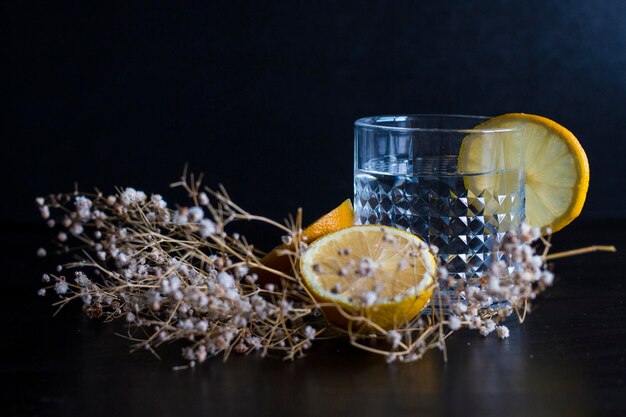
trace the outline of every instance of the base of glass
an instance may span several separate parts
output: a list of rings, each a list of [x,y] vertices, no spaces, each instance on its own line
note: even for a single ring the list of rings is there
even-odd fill
[[[421,315],[439,314],[440,312],[447,316],[454,315],[453,309],[453,305],[460,303],[467,305],[467,301],[462,298],[460,299],[454,290],[440,290],[440,296],[435,295],[429,304],[422,311]],[[490,311],[497,315],[497,311],[511,306],[510,302],[505,299],[499,299],[496,297],[491,297],[490,303],[484,304],[480,309],[481,315],[489,315]]]

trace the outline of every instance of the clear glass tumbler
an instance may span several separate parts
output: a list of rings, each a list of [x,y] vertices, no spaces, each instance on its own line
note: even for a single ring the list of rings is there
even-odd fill
[[[397,115],[361,118],[355,122],[354,181],[354,205],[357,223],[390,225],[412,232],[430,244],[438,247],[440,260],[452,276],[470,279],[480,277],[491,262],[502,257],[499,246],[506,232],[517,228],[524,217],[524,187],[523,156],[519,143],[522,139],[522,128],[515,126],[499,129],[483,129],[479,126],[487,117],[451,115]]]

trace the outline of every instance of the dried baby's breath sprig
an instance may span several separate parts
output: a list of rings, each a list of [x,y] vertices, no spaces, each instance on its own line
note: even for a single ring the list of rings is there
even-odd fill
[[[234,203],[224,189],[213,190],[202,186],[202,178],[185,172],[172,186],[186,190],[191,204],[173,208],[158,194],[150,194],[128,187],[106,196],[102,192],[55,194],[35,199],[41,216],[55,232],[59,253],[73,253],[75,260],[58,267],[55,274],[44,274],[40,297],[52,292],[61,299],[53,304],[60,309],[75,299],[82,303],[86,315],[107,321],[120,320],[128,325],[127,337],[134,342],[134,349],[146,349],[154,353],[162,343],[183,342],[182,354],[191,367],[221,353],[225,359],[233,352],[243,354],[259,351],[262,356],[277,353],[288,359],[299,358],[317,339],[346,335],[354,346],[385,357],[388,362],[410,362],[421,358],[429,349],[438,348],[446,357],[445,341],[453,332],[463,328],[476,329],[483,337],[495,332],[500,338],[509,337],[509,329],[501,323],[514,312],[522,322],[534,298],[553,283],[555,277],[546,266],[551,241],[537,230],[522,224],[519,233],[508,233],[502,245],[500,255],[480,279],[469,280],[451,276],[444,267],[437,268],[429,311],[410,322],[389,330],[382,329],[366,317],[356,316],[334,306],[350,323],[347,329],[339,329],[324,320],[320,306],[303,284],[297,268],[290,273],[270,269],[260,262],[261,253],[240,234],[228,231],[237,221],[251,221],[272,225],[283,235],[284,251],[295,267],[310,242],[303,241],[301,210],[284,224],[249,213]],[[255,269],[269,270],[280,278],[280,284],[258,285]],[[370,259],[362,259],[354,268],[363,276],[374,274],[376,269]],[[363,304],[375,303],[377,294],[363,294]],[[398,269],[406,268],[412,259],[400,259]],[[395,244],[391,235],[380,244]],[[344,248],[339,256],[349,255],[352,248]],[[36,254],[46,257],[47,251],[42,248]],[[538,255],[536,245],[544,248]]]
[[[502,339],[510,337],[509,328],[502,323],[515,312],[519,323],[524,321],[534,299],[554,283],[554,275],[548,268],[546,261],[552,257],[547,253],[551,247],[550,235],[542,236],[540,229],[522,223],[518,230],[507,233],[500,245],[499,250],[493,253],[494,259],[488,268],[479,278],[469,279],[451,275],[443,265],[438,267],[435,287],[430,302],[429,314],[424,315],[405,325],[388,331],[378,328],[376,333],[365,337],[360,333],[347,329],[353,346],[385,356],[388,362],[408,362],[420,359],[429,350],[435,348],[440,349],[446,359],[445,341],[453,333],[463,328],[474,330],[484,337],[493,333]],[[579,250],[564,252],[563,257],[599,250],[615,252],[615,248],[611,246],[596,246]],[[371,329],[376,325],[361,317],[353,318],[355,322],[365,321]],[[368,337],[379,342],[376,346],[366,341]],[[437,249],[431,247],[431,252],[437,254]],[[561,257],[559,253],[554,258]]]
[[[57,243],[61,253],[73,252],[76,260],[62,266],[57,274],[44,275],[45,286],[39,291],[42,296],[47,291],[55,292],[60,298],[54,305],[60,308],[75,300],[82,300],[84,312],[89,316],[109,321],[119,319],[128,324],[128,338],[135,342],[135,347],[152,351],[164,342],[187,341],[182,353],[191,365],[202,361],[222,353],[225,359],[233,351],[241,354],[259,350],[263,355],[278,352],[291,359],[301,356],[323,330],[318,328],[319,318],[313,314],[315,303],[300,290],[294,277],[286,277],[280,290],[257,286],[255,274],[249,272],[252,267],[264,267],[259,260],[260,253],[239,234],[227,232],[228,225],[241,220],[265,222],[276,227],[284,233],[296,235],[290,227],[247,212],[236,205],[222,188],[216,191],[201,187],[201,178],[184,174],[180,181],[172,185],[187,190],[192,204],[171,209],[159,194],[150,195],[132,188],[119,189],[114,195],[105,195],[100,192],[60,194],[36,199],[41,213],[46,220],[56,213]]]

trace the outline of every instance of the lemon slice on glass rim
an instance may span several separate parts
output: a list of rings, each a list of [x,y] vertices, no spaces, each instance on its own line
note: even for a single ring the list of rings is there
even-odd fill
[[[548,228],[553,232],[562,229],[580,214],[585,201],[589,183],[589,167],[586,155],[581,145],[574,135],[564,127],[545,117],[521,113],[512,113],[492,118],[478,125],[475,129],[502,129],[519,127],[523,129],[521,141],[502,141],[503,158],[482,158],[486,153],[498,151],[489,149],[493,142],[485,139],[479,134],[470,134],[464,138],[459,157],[459,172],[493,172],[504,169],[508,162],[523,152],[525,176],[524,180],[526,200],[525,207],[526,222],[532,226],[541,228],[546,232]],[[469,190],[479,193],[487,186],[481,183],[480,176],[467,176],[464,181]]]
[[[328,320],[343,328],[365,328],[369,330],[397,328],[408,323],[419,314],[429,301],[433,291],[436,262],[427,245],[416,236],[396,228],[375,225],[350,227],[327,235],[314,242],[301,257],[300,269],[303,284],[320,304]]]

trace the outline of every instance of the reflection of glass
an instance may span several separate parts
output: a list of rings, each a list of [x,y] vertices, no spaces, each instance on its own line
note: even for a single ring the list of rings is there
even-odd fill
[[[441,261],[454,276],[471,278],[481,275],[493,259],[499,258],[498,246],[506,231],[515,229],[524,216],[524,197],[522,152],[510,152],[521,139],[521,130],[516,127],[484,130],[477,126],[487,118],[472,116],[411,115],[407,116],[382,116],[359,119],[355,124],[355,139],[354,206],[358,223],[391,225],[407,230],[438,247]]]

